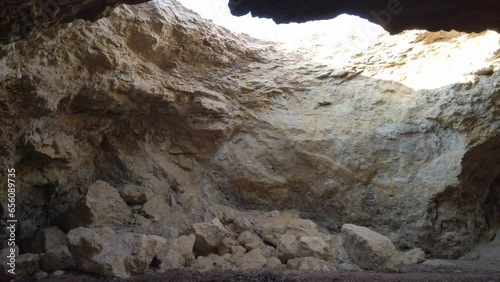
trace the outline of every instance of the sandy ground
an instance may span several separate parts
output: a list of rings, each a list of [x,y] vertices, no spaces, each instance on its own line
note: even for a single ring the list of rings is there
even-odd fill
[[[170,281],[175,282],[179,281],[186,282],[198,281],[203,282],[214,282],[218,281],[227,282],[272,282],[270,281],[285,282],[334,281],[434,281],[441,281],[500,282],[500,268],[495,264],[479,268],[475,265],[464,262],[464,265],[449,267],[450,266],[442,267],[419,265],[404,266],[399,273],[352,272],[323,272],[301,271],[282,270],[268,271],[247,271],[243,272],[227,271],[213,271],[202,273],[190,270],[173,270],[162,273],[152,272],[132,277],[128,279],[107,278],[78,274],[69,272],[62,276],[58,277],[51,277],[38,281],[53,282],[58,282],[119,281],[141,282]]]

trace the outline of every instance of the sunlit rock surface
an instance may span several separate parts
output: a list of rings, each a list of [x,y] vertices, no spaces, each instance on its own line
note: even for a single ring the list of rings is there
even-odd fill
[[[214,212],[226,225],[239,217],[219,208],[223,205],[239,209],[296,210],[330,232],[338,232],[345,222],[366,226],[389,237],[396,247],[404,249],[419,247],[432,256],[457,257],[482,239],[490,239],[499,222],[500,176],[500,35],[492,31],[476,34],[409,31],[395,36],[379,33],[363,51],[353,52],[349,42],[336,42],[310,38],[294,47],[234,34],[203,19],[172,1],[164,1],[162,5],[150,3],[133,6],[119,6],[108,17],[92,22],[78,20],[48,31],[31,40],[2,46],[0,50],[0,167],[16,167],[19,188],[17,216],[26,227],[20,231],[18,239],[29,241],[37,229],[57,224],[57,220],[83,199],[92,183],[102,179],[119,194],[127,185],[137,185],[153,192],[149,206],[162,206],[162,214],[153,216],[140,204],[130,206],[132,213],[126,227],[136,232],[175,238],[187,227],[213,218]]]

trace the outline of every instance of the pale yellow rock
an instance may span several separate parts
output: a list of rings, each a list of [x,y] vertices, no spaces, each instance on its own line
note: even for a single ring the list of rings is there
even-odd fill
[[[265,267],[268,269],[280,269],[285,267],[286,266],[282,264],[281,260],[276,257],[271,257],[267,259],[269,260],[268,261]]]
[[[318,236],[319,234],[318,229],[317,231],[317,226],[313,221],[306,219],[292,219],[288,224],[286,233],[291,234],[297,236]]]
[[[295,235],[287,234],[283,234],[282,236],[281,234],[276,250],[276,254],[279,259],[284,263],[287,263],[287,261],[296,257],[298,245],[298,241],[296,236]]]
[[[237,240],[238,244],[244,247],[248,251],[258,248],[262,250],[265,246],[264,241],[263,243],[259,236],[248,231],[243,231],[239,236]]]
[[[193,248],[195,241],[195,236],[196,235],[192,234],[188,236],[181,236],[172,242],[165,253],[157,257],[161,262],[159,268],[162,270],[172,269],[185,267],[187,259],[193,252]]]
[[[141,186],[133,185],[127,185],[120,190],[120,194],[125,201],[129,204],[132,205],[137,204],[141,204],[147,202],[153,196],[153,192],[149,189],[145,187]]]
[[[411,264],[415,264],[420,263],[425,261],[425,253],[422,249],[418,248],[414,248],[402,254],[401,259],[402,257],[402,263],[407,265]]]
[[[165,218],[169,216],[171,211],[170,212],[170,207],[166,202],[163,196],[157,195],[156,195],[146,202],[143,207],[142,210],[143,215],[147,218],[149,218],[154,221],[159,221],[163,218]]]
[[[261,249],[257,248],[255,248],[243,256],[240,263],[239,268],[240,270],[259,269],[263,268],[267,263],[268,261],[262,254]]]
[[[230,233],[221,222],[218,218],[215,218],[209,222],[201,223],[197,223],[192,226],[193,231],[196,239],[195,240],[194,250],[196,254],[207,255],[211,253],[216,250],[224,238],[228,237]]]
[[[358,226],[350,224],[343,224],[342,231],[343,245],[349,255],[351,260],[360,267],[367,270],[385,270],[394,271],[398,270],[398,266],[402,263],[400,255],[390,240],[386,237],[365,227]]]
[[[327,260],[330,258],[331,254],[329,245],[320,237],[301,236],[298,242],[297,246],[296,257],[313,257],[325,260]]]
[[[300,257],[302,258],[297,258],[289,260],[288,259],[287,266],[290,269],[301,270],[324,271],[331,271],[335,270],[335,266],[331,263],[317,258],[309,257]]]

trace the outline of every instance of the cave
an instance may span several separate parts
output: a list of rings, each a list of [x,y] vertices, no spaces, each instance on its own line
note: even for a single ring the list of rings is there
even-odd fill
[[[500,278],[500,22],[500,0],[440,2],[422,1],[220,0],[210,2],[199,0],[77,0],[0,0],[0,167],[4,188],[0,194],[0,280],[25,279],[86,281],[90,279],[220,281],[356,281],[402,279],[406,281],[495,281]]]

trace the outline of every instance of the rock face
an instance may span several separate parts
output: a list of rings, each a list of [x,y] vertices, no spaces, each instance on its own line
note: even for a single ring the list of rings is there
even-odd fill
[[[144,273],[149,267],[155,256],[165,248],[166,240],[158,236],[129,233],[117,233],[108,227],[100,228],[87,228],[81,227],[72,230],[68,233],[67,238],[68,249],[75,260],[77,269],[81,271],[98,274],[103,276],[127,278],[132,274]]]
[[[350,224],[346,224],[342,227],[343,245],[353,262],[362,268],[368,270],[386,270],[395,271],[400,264],[402,263],[400,255],[394,246],[388,238],[367,228]]]
[[[339,231],[345,222],[363,225],[388,236],[395,246],[407,249],[419,247],[431,257],[458,257],[481,239],[490,238],[500,218],[499,111],[500,91],[499,34],[490,30],[480,34],[410,31],[394,36],[381,33],[366,51],[353,53],[349,43],[317,39],[294,48],[234,34],[186,10],[175,1],[118,7],[97,21],[78,20],[47,31],[33,39],[0,46],[0,168],[15,167],[19,190],[15,201],[24,208],[17,210],[25,240],[32,239],[36,231],[55,224],[65,232],[72,230],[68,246],[79,269],[110,276],[125,276],[146,270],[154,257],[152,233],[173,240],[190,227],[195,237],[193,249],[198,258],[182,257],[202,269],[234,266],[251,250],[261,249],[263,258],[276,256],[284,263],[303,255],[325,260],[330,242],[319,230]],[[281,210],[245,219],[243,212],[215,211],[215,206],[236,207],[242,210]],[[143,235],[100,229],[73,228],[83,226],[135,230]],[[237,245],[238,237],[245,231],[252,234],[243,246]],[[136,195],[130,185],[147,189]],[[290,238],[282,235],[296,236],[297,250]],[[6,194],[0,194],[0,203],[6,203]],[[130,261],[131,252],[140,259]],[[252,262],[263,263],[260,255]],[[6,239],[5,227],[0,237]]]

